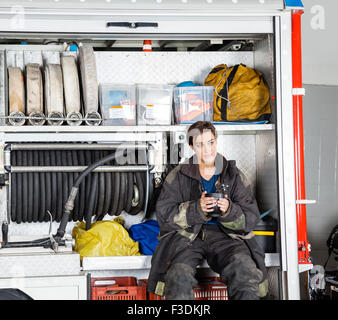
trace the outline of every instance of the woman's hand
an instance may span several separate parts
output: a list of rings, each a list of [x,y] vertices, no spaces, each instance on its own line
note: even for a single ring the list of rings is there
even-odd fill
[[[217,200],[217,204],[221,212],[224,213],[228,210],[230,203],[228,199],[226,198],[221,198]],[[224,196],[227,197],[227,195]]]
[[[209,212],[213,212],[214,211],[214,207],[217,203],[216,199],[215,199],[212,197],[206,197],[206,191],[205,191],[201,193],[203,194],[202,195],[200,199],[200,205],[202,210],[205,215],[206,216],[207,216]]]

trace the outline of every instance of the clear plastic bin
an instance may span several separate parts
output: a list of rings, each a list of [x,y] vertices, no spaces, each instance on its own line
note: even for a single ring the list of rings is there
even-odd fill
[[[148,85],[138,85],[137,88],[137,119],[138,125],[171,125],[173,116],[172,111],[172,107],[173,93],[174,85],[156,85],[150,84]]]
[[[136,125],[136,85],[104,84],[100,84],[100,103],[101,111],[103,119],[103,125]]]
[[[174,100],[175,120],[177,124],[193,123],[197,121],[213,121],[213,96],[214,86],[194,86],[192,87],[176,87],[174,90]]]

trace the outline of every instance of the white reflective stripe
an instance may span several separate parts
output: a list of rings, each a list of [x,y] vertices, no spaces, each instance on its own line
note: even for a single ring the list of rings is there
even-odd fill
[[[63,88],[62,73],[61,66],[57,64],[48,64],[45,69],[45,89],[46,107],[48,116],[53,112],[57,112],[63,115],[64,111],[63,98]]]
[[[97,77],[96,62],[93,48],[90,46],[79,46],[79,56],[80,68],[83,92],[83,97],[85,112],[86,114],[90,112],[98,112],[98,82]]]
[[[78,71],[75,59],[75,57],[71,56],[62,56],[61,59],[62,70],[65,101],[66,113],[75,112],[80,112],[80,91],[79,82]]]
[[[152,50],[152,45],[146,44],[147,45],[143,45],[143,50]]]
[[[42,81],[42,77],[39,64],[26,64],[26,86],[27,90],[26,109],[28,116],[33,112],[43,112],[43,94]]]
[[[300,95],[304,96],[306,93],[306,92],[305,88],[293,88],[292,91],[293,95]]]
[[[9,112],[10,114],[14,112],[20,112],[25,113],[25,92],[23,74],[21,69],[17,67],[8,67],[9,83]]]
[[[316,202],[316,200],[310,200],[304,199],[306,200],[296,200],[296,204],[315,204]]]

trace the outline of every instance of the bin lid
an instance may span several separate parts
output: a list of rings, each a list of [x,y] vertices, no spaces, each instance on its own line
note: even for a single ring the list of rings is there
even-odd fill
[[[194,87],[199,86],[199,85],[191,81],[185,81],[180,83],[176,86],[179,87]]]

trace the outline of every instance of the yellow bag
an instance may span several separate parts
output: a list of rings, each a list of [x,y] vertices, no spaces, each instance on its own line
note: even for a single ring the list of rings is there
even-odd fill
[[[205,80],[205,86],[215,86],[214,94],[213,117],[213,121],[239,121],[248,122],[270,120],[271,113],[270,100],[270,93],[267,85],[261,72],[258,71],[241,64],[228,68],[227,64],[221,64],[213,68]]]
[[[78,223],[76,227],[73,228],[72,235],[75,240],[75,251],[79,253],[81,257],[117,256],[122,256],[141,255],[139,252],[139,244],[131,239],[127,231],[120,223],[113,221],[99,221],[92,224],[91,228],[89,230],[85,230],[85,223],[83,222]]]

